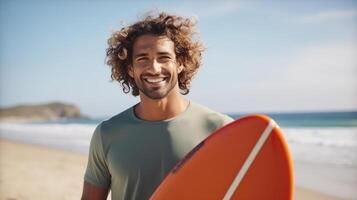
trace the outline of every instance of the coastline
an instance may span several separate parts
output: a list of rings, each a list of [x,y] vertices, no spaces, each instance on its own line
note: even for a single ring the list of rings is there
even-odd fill
[[[64,199],[69,200],[80,199],[82,191],[83,178],[85,169],[87,162],[87,156],[84,154],[42,146],[18,142],[5,139],[0,139],[0,200],[17,199],[17,200],[26,199]],[[338,200],[343,198],[334,197],[323,193],[300,187],[295,187],[295,200],[307,200],[311,199],[318,200]]]

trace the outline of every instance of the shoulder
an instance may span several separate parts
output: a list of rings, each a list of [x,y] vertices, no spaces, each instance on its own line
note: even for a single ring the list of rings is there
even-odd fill
[[[103,147],[103,151],[106,155],[106,153],[111,146],[113,142],[113,141],[117,141],[118,137],[119,137],[128,130],[129,126],[133,123],[134,120],[133,120],[131,115],[132,107],[108,119],[101,122],[97,127],[92,137],[93,144],[99,143],[98,144]]]
[[[117,130],[124,126],[126,126],[131,123],[133,123],[132,111],[132,107],[131,107],[127,109],[116,115],[115,115],[108,119],[101,122],[99,126],[101,134],[108,134],[114,131],[115,132],[117,132]]]
[[[128,131],[134,122],[132,115],[132,107],[129,108],[114,116],[108,119],[101,122],[97,127],[92,137],[93,138],[92,140],[102,145],[105,153],[110,147],[111,146],[113,141],[117,141],[118,137],[120,137]]]
[[[211,109],[207,107],[194,102],[191,102],[191,111],[190,115],[191,115],[197,119],[201,119],[207,121],[205,122],[210,123],[216,126],[216,127],[220,127],[225,125],[233,121],[233,118],[225,114],[220,113]]]

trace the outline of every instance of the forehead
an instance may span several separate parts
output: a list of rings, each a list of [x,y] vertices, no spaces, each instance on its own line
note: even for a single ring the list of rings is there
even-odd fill
[[[134,55],[138,53],[147,52],[163,52],[174,53],[174,43],[172,40],[165,36],[146,35],[142,35],[137,38],[134,43],[133,48],[133,53]]]

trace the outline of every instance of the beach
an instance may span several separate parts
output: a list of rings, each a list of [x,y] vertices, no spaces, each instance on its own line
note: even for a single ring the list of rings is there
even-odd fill
[[[34,199],[39,200],[43,199],[60,200],[76,200],[80,199],[82,190],[83,178],[87,160],[86,154],[39,145],[27,144],[16,141],[4,139],[0,139],[0,200],[29,200]],[[297,187],[295,193],[295,200],[339,200],[340,198],[303,188]]]
[[[0,200],[26,200],[35,199],[39,200],[56,199],[69,200],[80,199],[83,181],[83,176],[87,160],[86,156],[82,154],[68,151],[64,151],[46,147],[20,143],[1,139],[0,142]]]

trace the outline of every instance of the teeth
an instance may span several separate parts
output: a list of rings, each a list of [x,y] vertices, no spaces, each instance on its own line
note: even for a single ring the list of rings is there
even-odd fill
[[[146,81],[152,83],[156,83],[160,82],[164,80],[164,78],[147,78]]]

